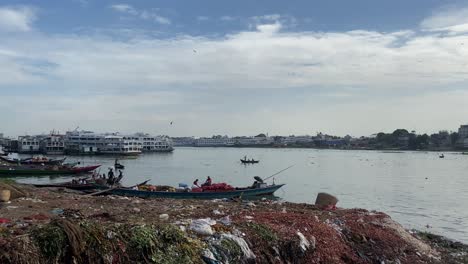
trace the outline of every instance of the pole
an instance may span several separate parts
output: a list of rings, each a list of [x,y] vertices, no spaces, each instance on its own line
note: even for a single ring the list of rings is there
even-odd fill
[[[280,173],[285,171],[294,166],[295,166],[294,164],[290,166],[282,170],[281,170],[278,172],[268,177],[263,179],[264,181],[276,175],[280,174]]]

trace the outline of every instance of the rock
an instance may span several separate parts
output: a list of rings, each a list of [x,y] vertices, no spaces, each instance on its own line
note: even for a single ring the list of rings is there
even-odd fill
[[[159,214],[159,219],[165,221],[169,219],[169,215],[167,214],[161,214],[160,216]]]
[[[139,213],[141,210],[138,208],[136,207],[132,209],[134,212]]]
[[[334,196],[327,193],[319,193],[317,196],[315,203],[316,206],[322,209],[331,209],[335,207],[338,201],[338,199]]]

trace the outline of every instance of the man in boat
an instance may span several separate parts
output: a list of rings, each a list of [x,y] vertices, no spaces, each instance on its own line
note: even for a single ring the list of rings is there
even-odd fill
[[[208,176],[204,184],[201,185],[204,186],[211,186],[212,182],[211,178],[209,177],[211,176]]]
[[[122,170],[119,170],[119,174],[116,180],[115,179],[115,183],[119,183],[123,177]]]
[[[197,179],[193,182],[192,189],[197,188],[201,188],[198,182],[200,180]]]

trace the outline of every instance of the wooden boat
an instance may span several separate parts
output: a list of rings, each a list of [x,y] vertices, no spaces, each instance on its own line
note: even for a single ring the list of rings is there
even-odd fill
[[[259,160],[252,160],[254,159],[250,160],[240,159],[241,163],[246,164],[252,164],[259,163]]]
[[[100,167],[102,165],[95,165],[93,166],[74,167],[64,166],[0,166],[0,175],[13,176],[27,176],[54,175],[67,175],[80,174],[90,172]]]
[[[444,158],[445,157],[444,154],[442,154],[438,156],[440,157],[438,158]]]
[[[95,183],[77,184],[78,183],[65,182],[67,183],[47,184],[34,184],[34,186],[39,188],[46,187],[51,187],[66,188],[76,190],[84,191],[89,190],[93,190],[106,188],[105,186],[99,185]]]
[[[11,158],[7,156],[0,156],[0,159],[8,163],[13,164],[31,164],[42,165],[40,164],[49,165],[61,165],[66,159],[67,158],[52,160],[54,159],[43,158],[45,159],[37,158],[17,159]]]
[[[180,191],[173,192],[157,191],[146,191],[138,190],[127,188],[120,188],[110,189],[108,193],[115,195],[134,197],[145,198],[161,198],[184,199],[215,199],[243,197],[266,196],[271,195],[277,190],[281,188],[285,184],[281,184],[277,185],[269,185],[264,187],[256,188],[247,187],[245,188],[237,188],[233,190],[227,191],[206,191],[202,192]]]

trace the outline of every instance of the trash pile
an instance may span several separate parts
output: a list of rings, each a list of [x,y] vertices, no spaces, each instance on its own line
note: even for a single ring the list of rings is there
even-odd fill
[[[258,201],[249,201],[220,199],[214,200],[198,200],[144,199],[114,196],[90,197],[54,188],[38,189],[28,186],[14,186],[26,196],[14,198],[9,203],[0,203],[0,263],[181,263],[210,264],[233,263],[465,263],[468,253],[468,246],[429,234],[409,233],[385,214],[358,209],[320,209],[315,205],[290,203],[265,199]]]

